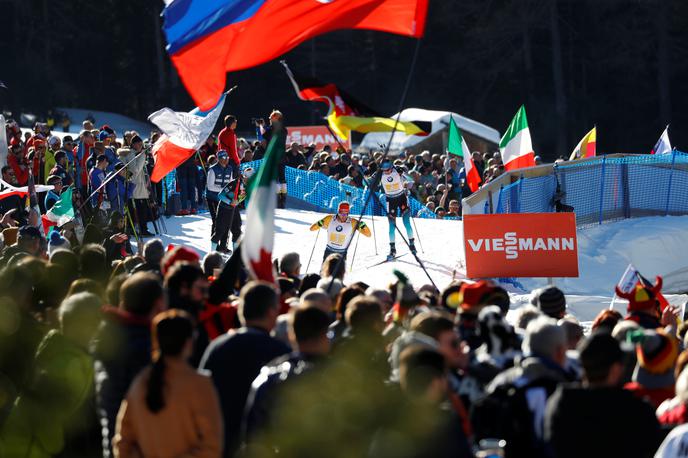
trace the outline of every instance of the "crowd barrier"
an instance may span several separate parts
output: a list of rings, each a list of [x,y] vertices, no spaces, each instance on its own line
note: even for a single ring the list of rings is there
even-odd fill
[[[674,150],[671,154],[655,155],[636,155],[620,157],[601,156],[592,161],[570,162],[555,164],[550,175],[535,177],[522,177],[511,184],[500,186],[495,213],[554,212],[558,203],[569,207],[559,207],[560,211],[575,211],[578,227],[600,224],[604,222],[643,216],[688,215],[688,154]]]
[[[323,212],[336,212],[339,202],[348,201],[351,205],[351,215],[358,215],[363,214],[368,216],[373,215],[382,216],[387,215],[382,205],[386,206],[386,198],[383,192],[376,193],[381,201],[371,197],[363,213],[363,207],[368,197],[368,188],[359,188],[339,182],[316,171],[309,171],[286,167],[285,174],[288,195],[294,198],[302,200],[316,207]],[[409,206],[414,217],[435,219],[435,214],[414,198],[409,195]],[[170,196],[177,192],[176,187],[175,171],[173,170],[163,179],[164,201]],[[263,161],[258,160],[241,164],[241,170],[251,167],[256,172]]]

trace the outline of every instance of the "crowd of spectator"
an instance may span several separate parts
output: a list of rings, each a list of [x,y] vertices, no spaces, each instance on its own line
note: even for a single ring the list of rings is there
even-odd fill
[[[539,457],[678,456],[688,437],[688,378],[685,324],[678,326],[675,307],[660,305],[661,278],[655,285],[639,285],[628,295],[628,315],[606,309],[599,314],[588,334],[568,311],[565,294],[555,286],[533,291],[531,304],[513,310],[508,293],[492,281],[455,281],[440,291],[429,285],[415,286],[401,273],[391,285],[348,283],[338,254],[329,256],[320,273],[302,274],[299,254],[289,252],[276,262],[280,274],[275,284],[249,280],[237,250],[228,260],[215,251],[203,257],[183,246],[165,247],[159,239],[148,240],[140,253],[111,263],[102,244],[54,245],[48,254],[34,228],[22,227],[17,244],[4,249],[0,268],[0,455],[5,456],[316,456],[476,456]]]
[[[41,214],[60,200],[60,184],[74,187],[76,203],[90,221],[82,232],[67,224],[44,235],[34,209],[26,210],[22,201],[2,199],[2,251],[0,255],[0,456],[119,456],[265,457],[269,456],[476,457],[682,456],[688,448],[688,324],[680,323],[677,308],[661,300],[662,279],[638,283],[630,293],[620,293],[628,302],[626,315],[603,309],[587,331],[569,312],[564,293],[554,286],[532,291],[531,304],[514,309],[509,294],[493,281],[454,281],[439,291],[430,285],[414,285],[400,272],[391,284],[348,283],[340,254],[329,255],[319,273],[304,272],[297,252],[274,261],[279,274],[276,284],[250,280],[237,247],[229,258],[213,250],[203,257],[185,246],[165,246],[160,239],[150,239],[133,252],[125,226],[156,190],[147,180],[147,151],[139,134],[125,131],[121,144],[106,125],[97,130],[85,122],[80,136],[57,143],[40,125],[26,138],[8,125],[9,165],[2,169],[3,180],[18,187],[32,180],[57,186],[42,199]],[[463,194],[460,162],[427,153],[412,157],[403,153],[395,161],[413,180],[412,192],[428,205],[448,206],[447,216],[459,215],[458,200]],[[284,164],[314,170],[358,186],[377,171],[382,152],[367,156],[291,145]],[[191,161],[196,173],[223,156],[212,137]],[[265,154],[265,140],[250,145],[239,138],[237,156],[246,163]],[[113,181],[134,190],[117,200],[96,191],[111,173]],[[499,157],[493,156],[481,166],[484,179],[501,174]],[[138,220],[140,234],[147,232],[146,220]],[[202,188],[195,187],[194,200],[202,201]]]

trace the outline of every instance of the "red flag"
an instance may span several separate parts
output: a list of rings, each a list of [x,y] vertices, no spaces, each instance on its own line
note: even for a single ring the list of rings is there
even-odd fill
[[[330,31],[345,29],[364,29],[381,31],[419,38],[424,32],[428,0],[206,0],[200,3],[189,0],[175,0],[163,10],[164,28],[168,43],[168,51],[189,94],[202,110],[207,110],[216,104],[224,90],[226,72],[241,70],[265,63],[287,52],[306,40]]]

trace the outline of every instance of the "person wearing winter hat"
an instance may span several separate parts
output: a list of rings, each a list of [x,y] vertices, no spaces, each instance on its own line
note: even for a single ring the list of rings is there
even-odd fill
[[[52,169],[56,164],[55,153],[60,150],[61,146],[61,141],[59,137],[53,135],[48,138],[47,143],[48,147],[44,155],[44,165],[43,176],[45,177],[49,176]]]
[[[200,268],[200,256],[193,250],[182,245],[176,246],[170,245],[167,252],[163,257],[161,263],[161,272],[163,276],[166,276],[168,272],[175,263],[182,261],[186,261],[192,264],[198,265]]]
[[[339,203],[336,215],[328,215],[310,226],[310,231],[316,231],[322,228],[327,231],[327,242],[323,257],[323,261],[331,254],[335,253],[342,255],[346,260],[347,250],[351,239],[357,230],[367,238],[372,235],[370,230],[365,223],[349,216],[350,210],[350,206],[349,202],[344,201]]]
[[[538,307],[542,313],[557,320],[563,318],[566,314],[566,300],[563,292],[555,286],[547,286],[547,287],[535,290],[532,295],[531,302],[534,306]]]
[[[471,350],[476,350],[483,342],[478,332],[478,316],[483,307],[487,305],[498,305],[503,312],[506,304],[507,311],[509,302],[508,295],[503,289],[498,287],[495,283],[489,280],[481,280],[473,283],[466,282],[462,284],[458,296],[454,299],[459,305],[455,321],[458,327],[462,337],[468,344]]]
[[[656,408],[665,400],[674,397],[675,390],[674,366],[678,357],[679,349],[678,339],[660,328],[656,330],[643,330],[633,331],[626,337],[636,344],[636,352],[637,362],[630,382],[623,387],[638,397],[647,400]]]
[[[58,232],[54,230],[50,234],[48,238],[48,255],[50,256],[56,251],[60,249],[71,250],[71,243]]]
[[[584,372],[582,385],[560,385],[547,402],[544,423],[544,438],[551,445],[552,456],[559,458],[599,457],[604,458],[613,456],[626,457],[651,457],[662,437],[660,428],[651,406],[621,387],[624,370],[624,361],[631,350],[627,350],[607,332],[595,332],[577,346]]]
[[[627,315],[625,319],[636,322],[644,329],[655,329],[662,326],[662,312],[658,299],[663,283],[662,277],[657,275],[655,285],[647,285],[643,282],[638,282],[635,286],[632,291],[628,292],[621,291],[618,286],[615,289],[616,295],[621,298],[628,300]]]

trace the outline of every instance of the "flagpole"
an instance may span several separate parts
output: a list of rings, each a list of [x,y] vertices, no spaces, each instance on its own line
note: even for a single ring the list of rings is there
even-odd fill
[[[415,69],[418,58],[421,40],[420,37],[416,42],[416,44],[410,67],[401,97],[399,103],[397,114],[393,128],[390,134],[390,138],[384,149],[382,161],[386,159],[395,134],[397,130],[402,110],[405,103],[410,85]],[[359,221],[361,220],[369,202],[373,195],[377,196],[374,191],[379,185],[381,178],[381,174],[379,170],[374,176],[372,184],[369,188],[371,191],[366,199],[359,217]],[[412,253],[418,264],[426,275],[433,286],[437,288],[435,283],[420,259],[417,253]],[[402,239],[410,250],[410,246],[408,240],[404,236],[398,226],[394,224]],[[334,271],[340,271],[344,258],[339,259]],[[346,252],[354,239],[352,237],[348,242],[344,250]],[[334,282],[334,276],[328,285],[327,290],[329,292]]]

